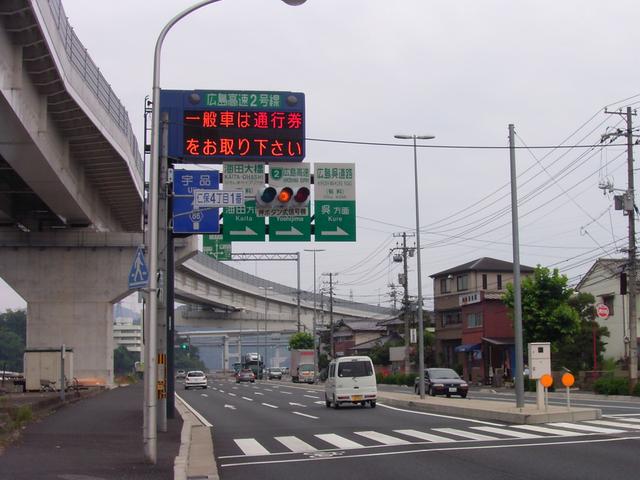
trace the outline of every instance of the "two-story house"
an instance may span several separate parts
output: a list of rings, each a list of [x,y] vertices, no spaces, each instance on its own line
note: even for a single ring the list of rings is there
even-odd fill
[[[606,318],[596,318],[599,324],[606,327],[611,335],[605,339],[606,344],[604,354],[605,358],[612,358],[616,360],[627,359],[629,354],[629,301],[624,286],[624,281],[621,285],[621,276],[625,274],[625,269],[628,263],[627,259],[613,259],[599,258],[591,267],[576,286],[576,291],[590,293],[595,297],[596,303],[601,303],[607,305],[610,315]],[[638,297],[636,311],[640,313],[640,302]],[[636,322],[638,327],[637,331],[640,331],[640,324],[637,317]]]
[[[513,322],[506,306],[501,299],[507,284],[513,282],[513,263],[487,257],[483,257],[472,261],[431,275],[434,282],[434,312],[436,343],[436,358],[439,365],[451,367],[462,367],[464,378],[473,381],[488,383],[493,376],[510,369],[514,362],[514,343]],[[521,265],[521,275],[531,274],[534,270],[532,267]]]

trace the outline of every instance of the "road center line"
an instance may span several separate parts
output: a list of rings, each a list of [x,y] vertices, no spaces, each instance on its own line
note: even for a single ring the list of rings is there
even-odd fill
[[[262,405],[272,408],[276,409],[280,407],[273,405],[266,403],[263,402]]]
[[[242,396],[244,397],[240,397],[248,401],[253,401],[253,399],[246,397]]]

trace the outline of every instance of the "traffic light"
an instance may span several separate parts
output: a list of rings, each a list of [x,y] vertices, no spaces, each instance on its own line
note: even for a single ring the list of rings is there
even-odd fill
[[[189,350],[189,344],[184,342],[180,344],[180,349],[183,350]]]
[[[260,189],[256,197],[257,204],[262,207],[271,208],[304,207],[308,206],[310,194],[310,190],[308,186],[303,185],[294,186],[274,187],[270,186]]]

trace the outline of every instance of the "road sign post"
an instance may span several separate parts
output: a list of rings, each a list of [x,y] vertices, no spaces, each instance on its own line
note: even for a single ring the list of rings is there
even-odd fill
[[[315,201],[314,205],[315,227],[315,241],[356,241],[356,212],[355,189],[355,163],[316,163],[314,179]]]
[[[291,215],[269,216],[269,241],[310,241],[311,237],[311,221],[308,207],[305,207],[306,215]],[[283,187],[310,187],[310,165],[305,163],[294,164],[282,163],[271,163],[269,170],[269,185],[276,188]]]

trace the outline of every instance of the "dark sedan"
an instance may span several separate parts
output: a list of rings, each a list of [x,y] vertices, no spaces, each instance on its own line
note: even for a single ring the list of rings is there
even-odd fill
[[[466,398],[468,391],[468,385],[454,370],[447,368],[430,368],[425,370],[425,392],[432,396],[439,395],[445,395],[449,397],[452,395],[458,395],[462,398]],[[416,378],[414,386],[415,393],[419,393],[419,379]]]

